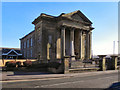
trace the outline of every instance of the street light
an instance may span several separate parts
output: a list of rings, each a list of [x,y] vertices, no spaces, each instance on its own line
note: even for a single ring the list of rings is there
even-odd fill
[[[113,56],[115,53],[115,41],[113,41]]]

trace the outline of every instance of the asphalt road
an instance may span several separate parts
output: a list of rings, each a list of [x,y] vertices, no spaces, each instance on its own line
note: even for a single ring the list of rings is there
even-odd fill
[[[13,82],[6,82],[2,83],[2,88],[106,88],[110,87],[113,83],[118,82],[118,73],[116,72],[112,73],[99,75],[95,75],[79,77],[80,76],[74,77],[70,77],[55,79],[38,80],[27,81]]]

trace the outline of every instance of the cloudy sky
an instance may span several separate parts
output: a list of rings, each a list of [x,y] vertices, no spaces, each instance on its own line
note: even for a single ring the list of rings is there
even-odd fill
[[[67,13],[72,12],[78,10],[82,11],[93,23],[93,27],[95,28],[93,31],[92,42],[92,46],[93,54],[113,54],[113,41],[115,41],[115,53],[119,52],[118,51],[118,9],[118,3],[116,2],[61,2],[63,3],[58,2],[54,3],[56,2],[3,2],[2,5],[2,46],[0,47],[14,47],[18,48],[20,47],[20,43],[19,39],[33,30],[34,30],[34,25],[32,25],[32,21],[36,18],[42,13],[45,13],[50,15],[57,16],[61,14],[62,13]]]

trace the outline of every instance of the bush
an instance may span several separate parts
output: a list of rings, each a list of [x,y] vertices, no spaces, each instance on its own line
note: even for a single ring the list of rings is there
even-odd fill
[[[34,68],[47,68],[48,67],[48,63],[33,63],[32,66]]]
[[[23,61],[23,65],[26,67],[28,67],[32,66],[32,61],[26,61],[24,63]]]
[[[49,68],[54,68],[58,69],[61,64],[57,62],[49,62],[48,65]]]
[[[10,62],[6,62],[5,66],[10,67],[16,67],[16,61],[8,61]]]
[[[23,65],[21,65],[21,61],[17,61],[16,64],[19,68],[20,67]]]

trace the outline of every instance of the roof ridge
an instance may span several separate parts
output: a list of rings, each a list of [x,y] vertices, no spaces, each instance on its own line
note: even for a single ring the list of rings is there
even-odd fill
[[[72,12],[64,14],[63,13],[63,17],[65,15],[71,15],[80,11],[81,10],[77,10]]]
[[[21,38],[20,39],[20,40],[24,38],[30,34],[36,31],[34,30],[30,32],[26,35]]]

